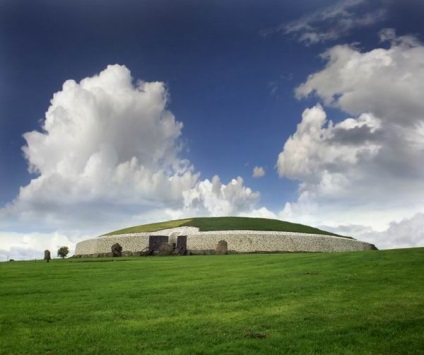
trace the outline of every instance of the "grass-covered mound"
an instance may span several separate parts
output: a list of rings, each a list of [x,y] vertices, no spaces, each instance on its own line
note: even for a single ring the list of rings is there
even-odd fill
[[[207,256],[144,258],[67,259],[63,260],[0,263],[0,354],[251,354],[421,354],[424,347],[424,248],[398,250],[319,254],[290,254]]]
[[[165,229],[188,226],[193,227],[197,227],[201,231],[237,230],[273,231],[296,232],[301,233],[318,234],[338,236],[339,235],[308,226],[279,220],[262,218],[232,217],[210,217],[208,218],[197,218],[183,219],[157,223],[136,226],[115,231],[107,234],[108,235],[112,235],[132,233],[154,232]]]

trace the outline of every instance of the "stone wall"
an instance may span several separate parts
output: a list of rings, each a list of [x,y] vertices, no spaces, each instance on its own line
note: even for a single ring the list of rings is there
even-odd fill
[[[123,235],[107,236],[103,236],[93,239],[86,240],[81,242],[77,243],[75,253],[76,256],[85,256],[83,255],[97,256],[97,254],[106,254],[111,252],[111,246],[116,243],[118,243],[122,246],[124,255],[127,252],[139,252],[144,250],[148,247],[149,243],[149,234],[133,234],[131,235]]]
[[[332,252],[349,251],[368,250],[373,249],[373,245],[368,243],[363,242],[348,238],[344,238],[324,235],[297,233],[281,232],[236,231],[229,231],[224,233],[220,232],[206,232],[189,235],[187,241],[187,249],[194,252],[198,252],[204,250],[214,250],[221,239],[227,241],[229,252],[303,252]]]
[[[122,246],[124,255],[140,252],[149,248],[149,235],[169,235],[169,243],[175,243],[178,235],[187,235],[187,250],[195,254],[213,251],[221,239],[227,241],[229,252],[247,253],[252,252],[334,252],[368,250],[375,249],[374,245],[353,239],[323,235],[286,232],[258,231],[225,231],[199,232],[199,228],[191,227],[181,227],[153,232],[103,236],[77,243],[75,256],[95,256],[110,253],[112,244],[118,243]]]

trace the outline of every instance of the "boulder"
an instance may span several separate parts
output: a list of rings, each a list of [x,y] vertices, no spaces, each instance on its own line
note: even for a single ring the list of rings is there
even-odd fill
[[[121,257],[122,255],[122,246],[118,243],[114,243],[111,248],[112,256],[115,257]]]
[[[172,255],[173,253],[173,246],[171,244],[167,243],[160,245],[158,252],[159,250],[159,255],[165,256],[168,255]]]

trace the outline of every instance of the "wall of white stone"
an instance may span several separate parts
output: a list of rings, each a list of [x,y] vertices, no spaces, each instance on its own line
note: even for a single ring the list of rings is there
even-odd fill
[[[187,250],[196,253],[201,253],[207,251],[215,250],[217,245],[220,240],[225,240],[228,244],[228,250],[235,252],[334,252],[368,250],[373,249],[373,245],[368,243],[346,238],[323,235],[286,232],[258,231],[225,231],[199,232],[199,229],[194,227],[182,227],[147,233],[138,233],[107,236],[103,236],[78,243],[76,247],[75,255],[80,256],[110,253],[112,244],[119,243],[123,248],[123,252],[139,252],[148,249],[150,235],[168,235],[170,243],[176,243],[177,235],[187,235]]]
[[[298,233],[280,232],[234,231],[223,232],[206,232],[189,235],[187,241],[187,249],[195,252],[205,250],[214,250],[220,240],[225,240],[228,244],[228,251],[245,252],[319,252],[330,252],[369,250],[373,248],[371,244],[352,239],[323,235]]]
[[[111,246],[116,243],[119,243],[122,247],[124,252],[126,251],[137,252],[141,251],[147,248],[149,244],[149,237],[148,233],[143,235],[127,235],[103,236],[93,239],[91,239],[77,243],[75,253],[75,255],[90,255],[110,253],[111,251]]]

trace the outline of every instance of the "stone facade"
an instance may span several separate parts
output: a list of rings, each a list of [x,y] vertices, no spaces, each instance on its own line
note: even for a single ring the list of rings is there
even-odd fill
[[[176,242],[179,235],[187,235],[187,252],[193,254],[214,253],[219,241],[224,240],[228,243],[228,253],[280,252],[335,252],[369,250],[376,249],[374,245],[349,238],[337,237],[325,235],[285,232],[240,230],[236,231],[223,231],[201,232],[195,227],[182,227],[152,232],[103,236],[83,241],[77,244],[74,256],[103,256],[109,253],[113,244],[118,243],[123,247],[123,255],[138,255],[142,252],[148,250],[150,235],[168,236],[170,245]]]

